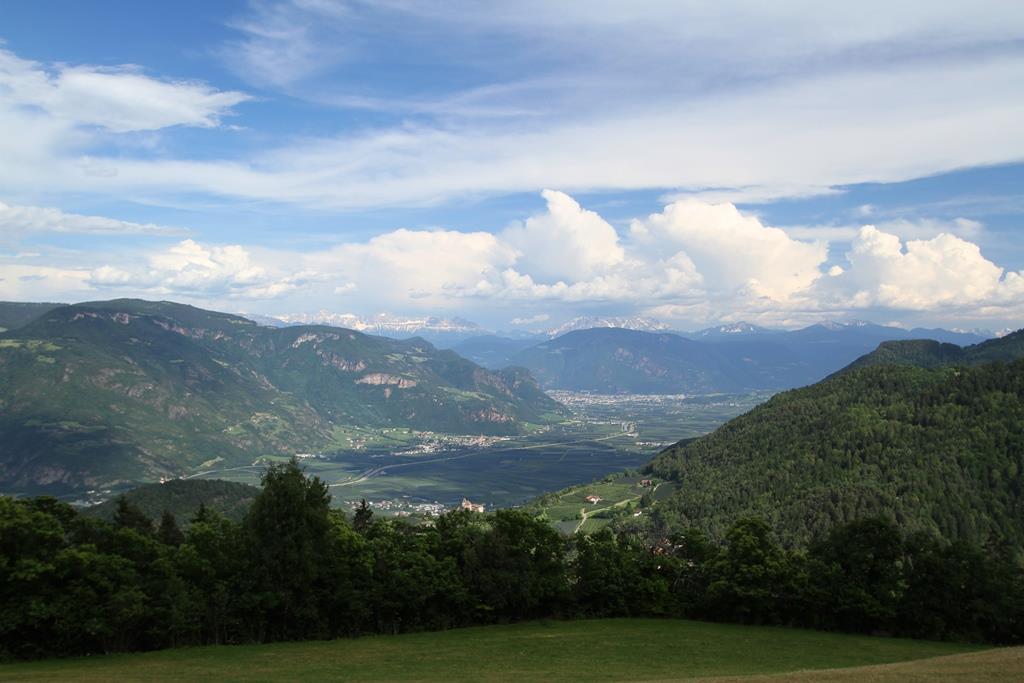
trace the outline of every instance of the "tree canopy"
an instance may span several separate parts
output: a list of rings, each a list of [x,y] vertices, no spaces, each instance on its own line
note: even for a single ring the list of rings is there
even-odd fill
[[[808,547],[786,549],[768,522],[753,517],[736,520],[717,545],[696,529],[665,536],[605,532],[567,539],[523,510],[501,510],[489,515],[455,510],[426,525],[362,515],[359,529],[341,512],[330,507],[326,485],[293,462],[268,468],[259,494],[241,524],[202,507],[182,534],[172,514],[163,515],[158,527],[125,504],[116,524],[85,515],[51,498],[19,499],[0,497],[0,656],[18,658],[78,655],[214,643],[262,642],[436,629],[549,617],[670,616],[1003,643],[1024,642],[1024,575],[1010,544],[949,543],[926,533],[906,534],[888,519],[871,518],[840,525]]]

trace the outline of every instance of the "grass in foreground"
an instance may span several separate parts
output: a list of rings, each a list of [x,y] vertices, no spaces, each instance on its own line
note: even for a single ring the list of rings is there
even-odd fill
[[[750,627],[675,620],[617,619],[563,622],[543,622],[396,636],[378,636],[349,640],[246,646],[187,648],[149,653],[1,665],[0,680],[37,681],[178,681],[183,680],[252,681],[318,680],[379,681],[648,681],[764,674],[883,664],[969,652],[980,648],[954,644],[844,635],[766,627]],[[1017,657],[1017,681],[1024,670],[1024,663]]]

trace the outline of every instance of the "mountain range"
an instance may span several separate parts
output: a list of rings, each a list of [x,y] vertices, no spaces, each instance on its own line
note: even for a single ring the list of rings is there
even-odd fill
[[[565,323],[537,334],[538,336],[557,337],[570,332],[590,329],[611,328],[651,332],[662,332],[672,330],[669,325],[653,318],[640,316],[620,317],[606,317],[582,316],[572,319]]]
[[[464,339],[487,334],[487,331],[475,323],[461,318],[446,318],[434,316],[412,317],[393,316],[385,313],[365,317],[352,314],[339,314],[322,310],[312,314],[288,314],[277,317],[245,315],[254,321],[275,326],[314,325],[324,325],[356,330],[367,334],[402,339],[420,337],[437,344],[454,343]]]
[[[397,427],[470,434],[513,434],[534,424],[559,419],[561,406],[544,394],[526,370],[489,371],[449,351],[437,349],[422,339],[396,340],[328,326],[263,327],[245,318],[167,302],[118,300],[54,307],[35,320],[0,336],[0,488],[6,491],[48,490],[65,491],[182,475],[204,463],[241,464],[261,455],[319,451],[337,447],[339,429]]]
[[[959,345],[981,342],[985,337],[975,333],[930,329],[906,329],[859,321],[827,322],[792,331],[766,328],[744,322],[725,324],[690,333],[671,332],[661,321],[642,317],[579,317],[551,330],[520,338],[483,334],[483,329],[468,320],[433,317],[407,318],[380,315],[367,318],[321,311],[315,314],[271,318],[249,315],[262,326],[297,327],[313,321],[375,335],[408,339],[418,335],[492,370],[515,366],[525,367],[536,376],[544,388],[614,393],[707,393],[784,389],[806,385],[824,378],[887,341],[918,338]],[[14,329],[59,304],[0,304],[0,327]]]
[[[572,331],[595,328],[617,328],[650,331],[669,331],[670,326],[655,319],[641,316],[627,317],[607,317],[581,316],[549,329],[533,330],[518,330],[494,333],[471,321],[458,317],[448,318],[436,316],[407,317],[395,316],[383,313],[370,316],[361,316],[348,313],[338,314],[323,309],[315,313],[284,314],[277,316],[247,313],[241,315],[260,324],[275,327],[316,324],[346,328],[381,336],[404,339],[416,336],[421,337],[443,348],[456,346],[468,340],[489,339],[514,342],[537,343]]]
[[[919,336],[964,344],[984,341],[979,335],[938,330],[909,330],[866,323],[821,324],[794,331],[770,330],[743,323],[700,331],[687,336],[674,333],[601,328],[575,331],[532,346],[499,338],[477,338],[454,347],[459,353],[488,367],[521,366],[530,369],[544,388],[610,393],[687,394],[786,389],[816,382],[875,349],[882,342]]]

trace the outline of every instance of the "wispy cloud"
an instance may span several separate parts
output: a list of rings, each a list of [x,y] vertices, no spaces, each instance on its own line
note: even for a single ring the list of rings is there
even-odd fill
[[[173,126],[213,127],[219,125],[222,117],[231,113],[231,108],[249,99],[248,95],[238,92],[217,90],[205,84],[189,81],[176,81],[159,79],[148,76],[135,66],[108,67],[59,65],[49,68],[37,62],[21,59],[8,51],[0,50],[0,91],[4,92],[5,106],[40,111],[57,120],[72,125],[97,126],[116,133],[157,130]]]
[[[109,160],[117,178],[83,178],[67,173],[55,180],[79,189],[139,188],[190,191],[336,207],[375,206],[398,203],[423,205],[464,195],[532,191],[549,185],[571,189],[636,189],[658,187],[790,187],[803,196],[807,188],[903,180],[952,169],[1024,158],[1024,135],[1015,124],[1024,117],[1024,94],[1014,85],[1024,78],[1024,56],[984,64],[929,67],[828,79],[693,103],[686,107],[642,107],[640,111],[617,113],[584,123],[565,123],[532,131],[472,127],[451,129],[417,126],[388,129],[299,143],[262,154],[249,162]],[[947,102],[949,91],[959,94]]]
[[[68,213],[55,208],[10,205],[0,202],[0,234],[7,239],[18,239],[33,233],[73,233],[86,234],[180,236],[188,233],[187,229],[160,225],[139,223],[103,217]]]
[[[98,126],[112,135],[180,126],[215,127],[249,96],[200,83],[151,77],[134,68],[102,69],[86,65],[49,67],[2,52],[0,74],[16,97],[0,110],[0,153],[18,162],[0,167],[0,186],[20,191],[47,183],[54,191],[203,196],[343,209],[401,205],[425,206],[463,198],[561,188],[571,191],[657,189],[669,200],[684,195],[715,201],[761,202],[833,193],[846,184],[905,180],[955,169],[1024,159],[1024,94],[1018,86],[1024,76],[1024,9],[993,2],[990,13],[969,3],[905,3],[873,13],[834,5],[730,3],[712,6],[651,2],[641,9],[565,2],[556,11],[540,2],[514,8],[475,4],[291,0],[255,3],[231,23],[238,35],[221,52],[241,74],[315,103],[369,109],[381,115],[358,127],[323,125],[301,138],[292,135],[222,154],[111,153],[80,129]],[[407,68],[414,53],[419,71]]]

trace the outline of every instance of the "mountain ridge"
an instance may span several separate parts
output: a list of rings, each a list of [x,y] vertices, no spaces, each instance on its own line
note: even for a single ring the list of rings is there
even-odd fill
[[[700,336],[610,328],[581,329],[516,351],[523,343],[478,340],[479,348],[468,342],[456,347],[470,358],[486,363],[505,363],[527,367],[545,388],[606,393],[715,393],[754,390],[781,390],[806,385],[829,376],[894,336],[905,338],[909,331],[861,322],[841,325],[814,325],[790,332],[769,330],[741,322],[725,330],[711,327]],[[977,337],[945,332],[944,338],[976,342]]]
[[[932,340],[898,340],[882,342],[877,349],[859,358],[838,372],[844,372],[876,365],[908,365],[918,367],[938,367],[946,365],[977,365],[983,363],[1001,361],[1012,361],[1024,355],[1024,330],[1019,330],[997,338],[988,340],[972,345],[964,347]]]

